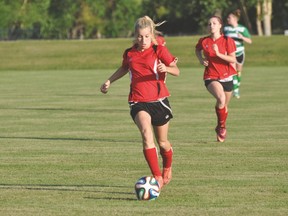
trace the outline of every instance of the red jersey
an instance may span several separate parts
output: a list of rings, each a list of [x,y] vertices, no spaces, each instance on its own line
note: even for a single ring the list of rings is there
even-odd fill
[[[228,54],[232,53],[236,51],[236,48],[235,43],[233,39],[229,37],[224,37],[222,34],[221,37],[214,41],[211,37],[207,36],[207,37],[200,38],[196,46],[197,51],[198,50],[203,50],[204,55],[207,60],[209,61],[209,66],[205,67],[204,76],[204,80],[209,79],[214,79],[218,80],[227,78],[237,74],[237,73],[233,66],[228,62],[224,60],[219,57],[217,57],[215,52],[213,49],[213,44],[217,44],[220,53],[224,54]]]
[[[156,37],[156,38],[158,45],[162,45],[165,46],[166,42],[163,36],[159,35]]]
[[[170,65],[176,58],[168,51],[167,47],[163,46],[156,46],[151,45],[151,47],[143,51],[139,51],[136,46],[126,50],[123,55],[122,67],[127,68],[130,73],[131,85],[130,93],[128,98],[129,102],[149,102],[153,101],[170,96],[170,94],[165,83],[167,73],[157,73],[157,65],[159,64],[159,60],[166,65]]]

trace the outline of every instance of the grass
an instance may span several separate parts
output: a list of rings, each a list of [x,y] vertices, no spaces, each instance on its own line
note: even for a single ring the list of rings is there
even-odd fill
[[[90,40],[79,41],[73,40],[61,41],[23,41],[1,42],[0,63],[0,70],[46,70],[97,69],[109,69],[118,67],[121,63],[121,57],[125,49],[132,45],[132,38],[127,39],[112,39]],[[246,45],[246,65],[253,66],[288,66],[288,53],[287,36],[281,36],[263,37],[253,36],[253,45]],[[166,37],[167,45],[173,54],[179,58],[179,67],[193,67],[200,65],[195,57],[194,52],[195,46],[200,37],[196,35],[184,37]]]
[[[21,70],[14,63],[15,70],[8,70],[8,63],[0,63],[7,69],[1,71],[0,88],[0,207],[0,215],[54,215],[168,215],[251,215],[255,216],[288,215],[288,138],[287,91],[286,91],[288,67],[282,66],[258,67],[246,66],[243,75],[240,100],[232,99],[228,121],[228,137],[226,143],[217,143],[213,130],[215,126],[214,101],[204,88],[202,81],[202,69],[193,67],[181,68],[181,77],[168,77],[168,85],[172,95],[170,99],[174,114],[170,129],[170,139],[174,147],[173,181],[164,188],[156,201],[146,202],[137,201],[133,189],[134,184],[139,177],[150,173],[142,154],[141,139],[135,125],[130,118],[127,100],[129,81],[127,76],[115,83],[107,95],[99,94],[100,84],[114,71],[110,69],[43,70],[52,67],[48,61],[30,70],[36,54],[27,65],[28,70]],[[66,68],[65,60],[60,68]],[[19,47],[24,46],[25,42],[20,42]]]

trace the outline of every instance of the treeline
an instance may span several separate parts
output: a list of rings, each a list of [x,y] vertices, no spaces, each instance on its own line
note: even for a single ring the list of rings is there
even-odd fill
[[[200,34],[205,33],[207,20],[209,16],[216,13],[224,18],[231,9],[242,8],[245,17],[241,20],[243,24],[247,24],[253,34],[257,34],[256,24],[256,20],[260,19],[256,12],[256,3],[262,0],[251,0],[247,1],[241,0],[236,1],[230,0],[200,0],[196,1],[188,0],[181,0],[177,1],[171,0],[0,0],[0,40],[6,40],[29,39],[84,39],[101,38],[130,37],[133,33],[133,24],[138,17],[145,15],[149,15],[157,22],[165,20],[168,21],[159,29],[166,34],[175,35]],[[288,26],[288,5],[287,0],[274,0],[273,5],[273,10],[272,21],[273,33],[282,33]]]

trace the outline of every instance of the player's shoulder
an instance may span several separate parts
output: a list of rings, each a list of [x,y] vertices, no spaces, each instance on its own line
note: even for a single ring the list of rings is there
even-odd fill
[[[158,56],[159,54],[169,52],[168,48],[166,46],[160,45],[155,45],[155,43],[152,47],[154,52],[157,53]]]
[[[211,37],[207,35],[207,36],[200,37],[199,40],[200,43],[206,42],[210,40],[211,38]]]
[[[229,43],[234,44],[235,43],[234,39],[229,36],[225,35],[223,36],[223,40],[225,40],[229,45]]]
[[[233,38],[228,35],[222,35],[222,39],[225,40],[230,40],[228,41],[233,40],[234,42]]]
[[[125,49],[124,52],[123,56],[124,55],[126,57],[129,55],[131,55],[131,53],[134,53],[132,52],[138,49],[134,46],[136,45],[134,45],[130,47]]]
[[[230,31],[234,30],[234,27],[230,25],[225,25],[227,26],[224,26],[223,30],[226,31]]]
[[[243,32],[248,30],[249,29],[245,26],[241,24],[238,24],[237,29],[239,32]]]
[[[201,47],[203,47],[208,46],[206,45],[210,43],[210,36],[202,36],[204,37],[200,37],[198,40],[197,44],[196,45],[196,49],[201,49]]]
[[[238,23],[238,26],[236,27],[240,27],[247,28],[242,24]]]
[[[165,46],[166,42],[164,36],[160,35],[157,35],[156,39],[159,46],[160,45]]]
[[[157,44],[159,45],[153,44],[152,47],[155,51],[158,50],[156,51],[160,50],[164,50],[168,48],[167,47],[163,45]]]

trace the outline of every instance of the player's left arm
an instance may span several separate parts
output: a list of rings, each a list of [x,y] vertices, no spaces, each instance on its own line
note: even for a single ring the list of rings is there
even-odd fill
[[[162,46],[158,48],[157,53],[159,59],[159,63],[157,66],[157,68],[158,72],[162,73],[166,73],[170,74],[174,76],[178,76],[180,75],[180,71],[177,65],[178,59],[178,58],[173,56],[168,50],[167,47],[163,46]]]
[[[252,44],[252,41],[251,36],[247,28],[244,29],[246,30],[242,31],[244,32],[238,33],[238,37],[244,41],[245,42],[249,44]]]
[[[252,44],[252,39],[248,37],[246,37],[243,35],[239,33],[238,36],[238,37],[244,41],[245,42],[249,44]]]
[[[177,63],[178,59],[176,58],[168,65],[170,66],[166,66],[163,62],[159,61],[159,63],[157,67],[158,71],[158,72],[163,73],[168,73],[174,76],[178,76],[180,75],[180,71],[177,65]]]
[[[220,53],[218,48],[217,44],[213,44],[213,49],[218,57],[230,63],[236,63],[236,56],[235,51],[227,53],[228,54],[224,54]]]

